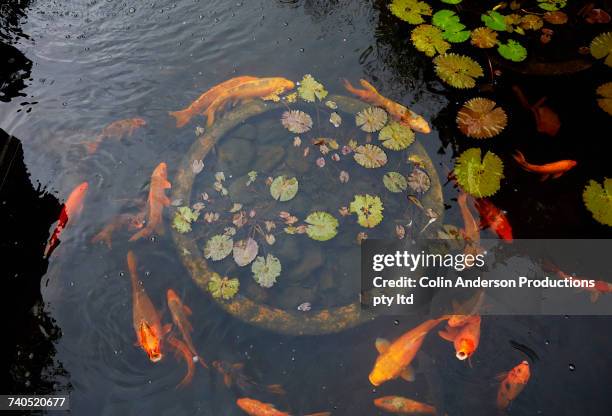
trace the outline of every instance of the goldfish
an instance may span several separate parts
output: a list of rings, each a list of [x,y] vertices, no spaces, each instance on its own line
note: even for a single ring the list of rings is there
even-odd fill
[[[522,361],[522,362],[509,371],[510,372],[500,374],[497,378],[501,380],[497,396],[497,407],[500,409],[506,409],[512,401],[520,394],[526,385],[530,377],[530,367],[528,361]]]
[[[182,356],[187,366],[187,372],[186,374],[177,387],[183,387],[190,383],[195,373],[195,367],[193,359],[193,355],[190,348],[187,343],[180,340],[171,335],[170,334],[167,338],[168,344],[176,350],[178,356]]]
[[[59,237],[71,219],[74,221],[82,212],[86,195],[88,190],[88,182],[83,182],[72,190],[65,203],[62,207],[57,222],[57,224],[53,231],[44,251],[44,257],[48,258],[59,244],[60,242]]]
[[[133,312],[133,324],[137,339],[137,344],[145,351],[152,362],[157,362],[161,360],[163,356],[161,349],[162,339],[165,334],[169,331],[170,327],[166,326],[162,328],[161,320],[159,315],[152,302],[144,290],[139,284],[137,272],[137,261],[133,252],[129,251],[127,255],[127,262],[132,284]]]
[[[475,205],[480,215],[481,220],[480,224],[482,228],[486,228],[490,227],[498,236],[498,237],[507,242],[512,242],[513,240],[512,228],[505,213],[488,200],[483,198],[475,199]]]
[[[431,128],[425,119],[421,116],[412,111],[406,107],[383,96],[368,82],[364,79],[360,79],[360,84],[364,89],[355,88],[348,80],[344,79],[343,82],[345,88],[351,93],[355,95],[364,101],[375,106],[378,106],[384,109],[395,119],[402,124],[416,131],[427,134],[431,132]]]
[[[549,107],[543,105],[547,97],[542,98],[532,105],[528,101],[520,87],[515,85],[512,88],[522,106],[531,111],[535,119],[537,131],[550,136],[554,136],[558,133],[561,124],[558,115]]]
[[[144,211],[134,214],[121,214],[116,216],[95,235],[91,240],[92,243],[104,242],[109,249],[112,248],[112,236],[114,232],[126,226],[130,230],[134,230],[143,228],[146,213]]]
[[[191,354],[192,361],[195,360],[199,361],[206,369],[207,367],[205,362],[198,354],[195,348],[190,334],[193,329],[191,324],[187,318],[193,313],[190,308],[184,304],[178,296],[172,289],[167,289],[167,303],[171,313],[174,324],[179,330],[187,347]]]
[[[253,387],[261,388],[262,386],[259,385],[243,373],[244,363],[236,363],[232,364],[222,361],[213,361],[213,366],[223,377],[224,384],[229,388],[234,384],[239,388],[243,390]],[[285,392],[282,386],[278,384],[271,384],[263,387],[263,389],[269,393],[283,395]]]
[[[453,342],[457,359],[461,360],[465,360],[471,357],[478,347],[480,336],[481,317],[478,315],[471,315],[464,318],[461,326],[457,325],[453,326],[453,323],[448,324],[445,330],[437,332],[440,336],[440,337],[448,341]]]
[[[436,410],[433,406],[400,396],[384,396],[386,397],[381,397],[374,400],[374,405],[379,408],[391,413],[411,415],[424,415],[428,414],[432,415],[436,415]]]
[[[596,303],[600,296],[601,295],[607,293],[612,293],[612,283],[600,280],[594,280],[595,283],[593,287],[586,287],[580,290],[584,290],[590,292],[590,299],[592,303]],[[550,268],[555,272],[556,272],[561,279],[572,280],[591,280],[586,278],[575,277],[561,270],[555,266],[550,265],[549,269]]]
[[[171,184],[167,178],[167,163],[161,162],[154,170],[151,177],[150,188],[147,203],[147,225],[131,237],[129,241],[134,241],[148,236],[155,231],[159,234],[164,234],[163,223],[163,219],[162,215],[164,207],[169,206],[170,202],[169,198],[165,195],[165,190],[171,188]]]
[[[275,408],[273,404],[264,403],[254,399],[248,398],[238,398],[236,404],[237,402],[238,407],[246,413],[252,416],[290,416],[289,413],[280,411]],[[315,413],[304,416],[327,416],[331,414],[328,412],[321,412]]]
[[[129,119],[120,120],[113,122],[104,128],[100,134],[91,142],[87,142],[87,150],[89,154],[94,154],[104,139],[113,138],[121,139],[127,136],[132,136],[135,130],[146,125],[146,121],[141,118],[133,118]]]
[[[480,245],[480,228],[478,223],[470,211],[467,200],[467,193],[462,192],[458,195],[457,200],[462,216],[464,224],[463,235],[465,240],[467,241],[465,249],[465,254],[469,254],[476,255],[482,252]]]
[[[176,127],[180,128],[184,126],[196,115],[204,113],[209,106],[219,94],[225,90],[235,87],[247,81],[252,81],[257,79],[256,77],[248,76],[241,76],[232,78],[217,85],[204,92],[199,98],[194,101],[187,107],[185,109],[169,113],[171,116],[176,118]]]
[[[372,385],[379,386],[385,382],[396,378],[401,377],[408,381],[414,381],[414,375],[409,366],[419,350],[426,336],[431,330],[448,317],[440,317],[442,318],[428,320],[408,331],[391,343],[384,339],[376,339],[376,348],[379,353],[373,368],[369,375],[369,379]]]
[[[247,100],[255,98],[260,98],[264,100],[269,100],[278,101],[280,93],[293,89],[295,86],[294,82],[284,78],[276,77],[270,78],[260,78],[244,82],[234,87],[225,89],[217,95],[206,111],[207,121],[207,125],[210,126],[214,123],[216,111],[225,104],[230,101],[234,102]]]
[[[516,151],[516,154],[513,156],[516,161],[524,170],[540,174],[541,176],[541,180],[545,180],[551,177],[554,179],[558,178],[566,172],[573,168],[577,165],[577,162],[573,160],[562,160],[542,165],[535,165],[527,162],[524,156],[520,151]]]

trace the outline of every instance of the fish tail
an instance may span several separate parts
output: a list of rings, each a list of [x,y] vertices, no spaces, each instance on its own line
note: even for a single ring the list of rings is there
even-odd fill
[[[280,395],[284,395],[287,393],[286,392],[282,386],[283,385],[277,384],[271,384],[266,386],[266,390],[270,393]]]
[[[192,115],[191,114],[188,110],[179,110],[181,111],[169,112],[169,115],[175,118],[176,120],[176,128],[180,128],[186,125],[190,120]]]
[[[364,79],[360,79],[360,84],[365,88],[373,92],[378,93],[378,92],[373,85],[368,82],[368,81]]]
[[[343,85],[347,91],[351,92],[349,93],[357,94],[358,92],[358,91],[347,79],[343,78],[342,81]]]
[[[517,98],[519,102],[523,107],[527,109],[531,109],[532,107],[525,96],[522,90],[519,86],[515,85],[513,86],[512,87],[513,91],[517,97]]]
[[[112,241],[110,233],[106,230],[104,229],[98,233],[91,239],[91,243],[94,244],[101,242],[104,242],[109,249],[112,248]]]
[[[99,141],[97,140],[96,140],[89,142],[85,143],[86,150],[89,155],[90,155],[96,152],[99,146]]]
[[[523,169],[528,170],[529,166],[528,162],[526,161],[525,157],[521,152],[517,150],[513,156],[514,159]]]

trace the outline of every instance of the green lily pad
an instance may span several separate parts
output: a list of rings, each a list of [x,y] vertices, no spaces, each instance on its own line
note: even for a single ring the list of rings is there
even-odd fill
[[[386,188],[391,192],[395,193],[399,193],[406,190],[408,185],[405,177],[401,174],[397,172],[387,172],[383,177],[383,183]]]
[[[329,94],[322,84],[314,79],[311,74],[306,74],[302,79],[298,88],[298,93],[300,97],[305,101],[309,102],[313,102],[317,99],[322,100]]]
[[[481,152],[480,148],[470,148],[462,153],[457,159],[454,170],[457,181],[464,191],[478,198],[491,196],[497,192],[500,188],[503,175],[503,162],[498,156],[489,151],[485,155],[481,161]]]
[[[183,206],[178,208],[173,219],[172,226],[175,229],[180,233],[186,233],[192,231],[191,223],[197,220],[200,213],[186,206]]]
[[[295,177],[291,178],[287,178],[283,175],[282,175],[275,178],[272,183],[270,187],[270,192],[273,198],[281,202],[285,202],[290,200],[295,197],[298,191],[298,181]]]
[[[427,56],[432,57],[438,53],[442,54],[447,52],[451,45],[443,39],[443,32],[438,28],[434,26],[426,24],[422,24],[414,28],[411,34],[411,40],[416,49],[426,54]]]
[[[604,178],[603,185],[593,180],[590,180],[583,193],[583,200],[587,209],[590,211],[594,219],[602,224],[612,226],[612,178]]]
[[[505,17],[497,11],[489,11],[485,14],[481,14],[481,19],[484,24],[491,29],[498,31],[505,31],[507,28]]]
[[[443,30],[443,38],[449,42],[458,43],[466,41],[470,35],[470,30],[465,30],[465,25],[461,23],[459,18],[453,10],[443,9],[435,13],[432,18],[432,23],[439,28]]]
[[[538,5],[541,9],[549,11],[556,11],[560,9],[565,7],[567,5],[567,1],[565,0],[536,0],[538,1]]]
[[[214,235],[206,242],[204,250],[204,254],[205,258],[210,259],[214,261],[218,261],[223,259],[227,257],[232,251],[233,247],[233,241],[231,237],[226,235]]]
[[[418,0],[393,0],[389,6],[390,11],[398,18],[411,24],[420,24],[425,22],[422,16],[431,16],[432,10],[429,4]]]
[[[404,150],[414,142],[415,138],[415,134],[410,128],[395,121],[392,121],[379,132],[379,139],[382,143],[383,147],[393,150]]]
[[[362,195],[355,195],[354,199],[349,206],[349,211],[358,215],[358,223],[362,226],[368,228],[372,228],[379,224],[383,219],[382,211],[384,210],[383,204],[381,200],[378,196],[372,196],[368,194]]]
[[[258,256],[253,263],[251,268],[254,279],[259,285],[265,288],[269,288],[273,286],[278,276],[280,276],[282,268],[280,260],[271,254],[267,254],[266,257]]]
[[[307,234],[311,239],[319,241],[325,241],[329,240],[337,235],[337,228],[339,224],[337,219],[329,213],[322,211],[315,211],[308,215],[305,220],[308,225],[306,231]]]
[[[221,278],[219,274],[214,271],[207,285],[208,290],[214,298],[220,298],[226,300],[232,299],[236,295],[239,290],[240,283],[237,278],[231,278],[225,277]]]
[[[497,49],[498,53],[503,57],[514,62],[520,62],[526,59],[527,55],[527,50],[518,42],[514,40],[510,39],[507,44],[500,43]]]

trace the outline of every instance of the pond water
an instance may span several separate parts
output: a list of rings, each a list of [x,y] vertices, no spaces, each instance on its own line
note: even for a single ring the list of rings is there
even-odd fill
[[[90,182],[84,214],[67,230],[48,263],[35,268],[18,260],[9,269],[41,280],[42,302],[14,325],[21,337],[11,358],[11,392],[70,392],[73,415],[240,415],[235,399],[250,396],[296,415],[322,411],[343,415],[383,414],[371,402],[382,395],[402,395],[433,404],[448,415],[495,415],[496,376],[526,358],[510,342],[522,344],[537,353],[529,385],[512,405],[510,415],[609,415],[611,407],[610,317],[483,317],[481,344],[470,365],[456,360],[450,344],[429,336],[416,361],[416,382],[394,381],[374,389],[367,379],[377,354],[373,344],[378,337],[393,339],[422,321],[422,317],[381,317],[340,333],[317,336],[290,336],[245,324],[222,309],[195,284],[184,265],[170,233],[170,215],[165,215],[166,234],[128,243],[130,232],[117,231],[111,248],[90,243],[91,238],[117,214],[135,211],[148,192],[151,172],[162,161],[167,164],[170,183],[206,120],[199,117],[179,130],[168,113],[185,107],[210,87],[237,75],[278,76],[297,81],[310,72],[333,94],[346,94],[340,80],[369,79],[381,93],[405,104],[430,122],[433,132],[415,136],[431,158],[441,182],[444,199],[444,223],[462,226],[454,184],[446,181],[458,153],[474,145],[496,152],[507,165],[502,188],[492,201],[507,212],[516,238],[610,238],[609,227],[596,223],[580,198],[587,180],[610,176],[609,153],[601,151],[612,126],[609,116],[596,107],[593,92],[610,74],[599,66],[570,76],[528,78],[502,65],[494,93],[482,90],[506,108],[510,123],[502,135],[481,145],[457,132],[454,117],[467,96],[444,85],[434,74],[430,61],[408,44],[409,31],[388,13],[384,2],[338,0],[326,1],[188,0],[184,1],[44,0],[21,3],[23,17],[3,22],[2,36],[19,75],[3,81],[0,127],[23,143],[23,162],[33,185],[63,201],[79,182]],[[231,196],[231,183],[254,169],[264,178],[299,174],[300,193],[288,206],[300,218],[317,209],[336,213],[357,193],[383,194],[388,224],[371,234],[394,234],[394,218],[414,218],[421,228],[428,221],[401,195],[397,198],[380,186],[382,173],[356,169],[350,157],[318,168],[312,155],[307,166],[301,153],[309,140],[341,133],[340,143],[357,134],[353,114],[341,113],[343,124],[338,130],[325,122],[295,149],[292,135],[281,127],[282,108],[249,120],[257,134],[246,137],[234,129],[205,160],[205,170],[195,179],[193,196],[203,192],[218,197],[213,185],[215,172],[224,171]],[[283,234],[263,252],[277,253],[288,275],[270,294],[248,280],[249,270],[240,272],[247,296],[268,305],[293,310],[302,302],[311,302],[313,310],[352,302],[359,288],[357,226],[349,223],[333,243],[321,245],[300,234],[294,244]],[[245,363],[241,372],[255,383],[227,387],[219,370],[197,366],[192,383],[178,390],[186,365],[170,355],[154,365],[134,343],[131,289],[125,254],[131,249],[138,258],[140,280],[166,323],[172,319],[166,305],[166,290],[172,287],[192,310],[193,341],[206,362]],[[532,115],[519,104],[510,87],[517,82],[533,102],[544,95],[563,121],[561,132],[555,139],[536,134]],[[513,163],[511,155],[518,148],[537,161],[576,159],[579,167],[557,180],[542,182]],[[112,121],[139,117],[147,124],[122,140],[105,140],[94,154],[88,154],[85,145]],[[43,195],[31,213],[52,223],[59,212],[58,202]],[[23,226],[18,233],[24,245],[42,252],[47,236]],[[200,249],[210,235],[223,231],[222,224],[198,224],[194,230]],[[271,201],[262,182],[254,203],[264,218],[267,208],[257,206],[258,199]],[[351,170],[351,180],[340,189],[337,177],[342,169]],[[229,275],[237,268],[228,261],[212,268]],[[282,384],[286,395],[271,394],[264,387],[271,384]],[[402,156],[389,152],[389,167],[402,166]]]

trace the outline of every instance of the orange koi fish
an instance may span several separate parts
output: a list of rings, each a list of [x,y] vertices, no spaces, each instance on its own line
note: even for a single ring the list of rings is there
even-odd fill
[[[481,220],[480,225],[482,228],[486,228],[490,227],[498,236],[498,237],[507,242],[512,242],[513,240],[512,228],[504,212],[497,207],[487,199],[481,198],[475,200],[475,205],[480,215]]]
[[[187,366],[187,373],[181,381],[176,387],[184,387],[190,383],[193,378],[195,371],[195,367],[193,359],[193,355],[189,347],[185,342],[181,341],[170,334],[167,339],[170,346],[174,348],[178,358],[182,356]]]
[[[53,231],[44,251],[44,257],[48,258],[55,249],[60,244],[59,236],[65,228],[69,220],[74,220],[79,216],[82,211],[85,199],[88,189],[88,182],[83,182],[72,190],[61,210],[57,222],[57,224]]]
[[[506,409],[512,401],[519,395],[526,385],[530,377],[530,369],[528,361],[523,361],[508,372],[500,374],[497,378],[501,380],[497,396],[497,407],[500,409]]]
[[[436,410],[433,406],[400,396],[385,396],[374,400],[374,405],[379,408],[391,413],[410,415],[436,415]]]
[[[171,313],[173,321],[180,332],[186,345],[191,353],[192,361],[197,361],[201,363],[203,367],[208,368],[202,357],[198,355],[195,348],[190,333],[194,330],[188,318],[192,313],[190,308],[184,304],[178,296],[172,289],[167,289],[167,303]]]
[[[462,216],[464,224],[463,235],[465,240],[467,241],[465,249],[465,254],[469,254],[476,255],[481,253],[482,249],[480,246],[480,228],[478,223],[470,211],[467,200],[467,193],[462,192],[458,195],[457,200]]]
[[[207,109],[206,114],[208,120],[206,125],[210,126],[214,123],[216,111],[230,101],[237,102],[256,98],[260,98],[264,100],[269,100],[278,101],[280,93],[293,89],[295,86],[294,82],[284,78],[276,77],[270,78],[260,78],[244,82],[235,87],[226,89],[218,94]]]
[[[167,178],[167,163],[161,162],[154,170],[151,177],[150,188],[147,203],[148,208],[147,223],[145,227],[131,237],[129,241],[134,241],[152,234],[155,230],[158,234],[164,234],[163,223],[163,219],[162,215],[164,207],[169,206],[170,202],[169,198],[165,195],[165,190],[171,188],[171,184]]]
[[[422,345],[427,334],[437,325],[449,317],[440,317],[442,318],[428,320],[408,331],[402,335],[392,343],[384,339],[376,339],[376,348],[379,353],[373,368],[369,375],[369,379],[372,385],[378,386],[387,381],[400,377],[408,381],[414,381],[414,375],[409,366]]]
[[[440,337],[450,342],[453,342],[457,359],[461,360],[465,360],[472,356],[478,347],[480,336],[481,317],[478,315],[471,315],[462,320],[462,326],[450,326],[454,323],[449,323],[445,329],[437,333],[441,336]]]
[[[91,142],[87,143],[87,150],[89,154],[95,153],[102,141],[109,138],[123,139],[125,136],[130,137],[134,132],[138,128],[146,125],[146,120],[139,118],[134,118],[130,119],[126,119],[113,122],[104,128],[100,134]]]
[[[612,283],[600,280],[595,280],[595,284],[594,287],[587,287],[579,289],[584,290],[590,292],[590,299],[593,304],[599,299],[600,295],[607,293],[612,293]],[[561,279],[572,280],[580,280],[578,281],[592,280],[579,277],[575,277],[561,270],[555,266],[549,264],[549,268],[556,272]]]
[[[249,398],[239,398],[236,402],[239,408],[249,415],[254,416],[290,416],[289,413],[280,411],[275,408],[274,405],[261,402],[257,400]],[[332,413],[328,412],[321,412],[315,413],[304,416],[328,416]]]
[[[254,382],[253,380],[243,373],[244,363],[236,363],[232,364],[222,361],[213,361],[212,365],[223,377],[224,384],[229,388],[234,384],[240,389],[245,390],[252,387],[261,388],[269,393],[281,395],[286,393],[281,385],[277,384],[272,384],[265,386],[261,386]]]
[[[543,105],[547,97],[540,98],[535,104],[531,105],[520,88],[515,85],[512,88],[519,101],[522,106],[532,112],[535,119],[537,131],[550,136],[555,136],[559,131],[561,124],[558,115],[549,107]]]
[[[170,328],[169,326],[162,328],[160,317],[152,302],[144,290],[139,284],[137,272],[137,263],[136,258],[132,251],[128,251],[127,258],[127,263],[131,278],[133,303],[133,324],[137,339],[137,344],[145,351],[152,362],[159,362],[163,357],[161,349],[162,338],[164,334],[168,332]]]
[[[566,172],[573,168],[577,165],[577,162],[573,160],[562,160],[542,165],[535,165],[527,162],[524,156],[520,151],[516,151],[516,154],[513,156],[516,161],[524,170],[536,173],[542,175],[541,180],[545,180],[551,177],[554,179],[558,178]]]
[[[360,84],[364,89],[355,88],[348,80],[344,79],[343,82],[345,88],[350,92],[369,104],[383,108],[395,119],[402,124],[416,131],[427,134],[431,132],[431,128],[425,119],[404,106],[381,95],[370,83],[363,79],[360,79]]]
[[[104,242],[109,249],[112,248],[112,236],[114,232],[126,226],[131,231],[143,228],[145,223],[145,218],[146,214],[144,211],[136,214],[121,214],[116,216],[91,239],[91,243],[96,244],[94,243]]]
[[[173,112],[169,112],[169,115],[176,118],[176,127],[180,128],[184,126],[196,115],[204,113],[209,106],[219,94],[228,89],[238,86],[247,81],[252,81],[257,79],[256,77],[248,76],[242,76],[238,77],[235,77],[216,85],[205,92],[188,106],[185,109]]]

